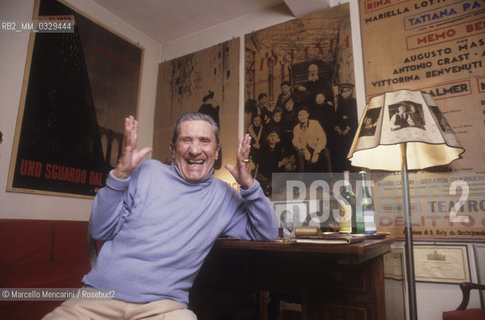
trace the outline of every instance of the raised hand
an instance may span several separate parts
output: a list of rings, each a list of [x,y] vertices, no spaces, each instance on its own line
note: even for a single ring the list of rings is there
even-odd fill
[[[254,181],[250,173],[248,168],[249,162],[249,156],[251,145],[250,146],[251,138],[249,134],[245,134],[245,136],[240,140],[238,148],[237,155],[236,167],[230,164],[226,164],[226,168],[232,175],[236,181],[242,188],[247,189],[253,185]]]
[[[131,115],[125,118],[124,127],[124,137],[123,142],[122,153],[118,163],[113,173],[117,178],[124,179],[128,177],[135,168],[148,153],[152,151],[152,147],[145,147],[139,151],[137,148],[137,144],[138,122]]]

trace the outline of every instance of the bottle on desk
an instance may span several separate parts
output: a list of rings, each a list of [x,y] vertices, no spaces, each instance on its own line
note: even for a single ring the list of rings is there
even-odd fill
[[[359,191],[357,195],[356,214],[357,225],[356,228],[356,233],[360,233],[371,234],[377,232],[376,227],[376,218],[373,200],[371,195],[370,190],[365,177],[366,173],[365,171],[360,171],[359,174],[361,179],[360,183],[360,187]]]
[[[321,228],[322,233],[323,232],[339,232],[340,227],[339,216],[332,213],[337,212],[339,212],[339,205],[338,200],[334,199],[330,199],[329,202],[327,210],[331,213],[328,216],[328,218],[324,223]]]
[[[339,233],[357,233],[356,224],[356,199],[355,195],[352,191],[351,186],[349,179],[349,171],[344,171],[344,181],[343,186],[340,194],[342,198],[338,201],[339,205],[339,213],[341,221],[339,227]]]

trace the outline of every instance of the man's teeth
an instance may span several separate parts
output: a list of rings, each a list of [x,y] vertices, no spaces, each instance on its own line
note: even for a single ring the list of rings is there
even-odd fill
[[[204,160],[187,160],[187,163],[190,165],[202,165],[204,162]]]

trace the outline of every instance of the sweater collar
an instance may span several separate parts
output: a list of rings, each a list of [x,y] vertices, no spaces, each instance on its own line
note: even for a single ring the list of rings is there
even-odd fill
[[[214,168],[212,168],[208,175],[200,181],[196,182],[190,182],[184,179],[180,172],[179,168],[177,167],[173,161],[172,160],[171,167],[171,171],[175,173],[181,180],[187,184],[192,185],[196,185],[201,184],[206,182],[210,182],[213,178]]]

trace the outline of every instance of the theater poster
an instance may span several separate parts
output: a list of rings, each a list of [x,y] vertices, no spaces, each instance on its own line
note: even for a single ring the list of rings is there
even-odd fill
[[[360,9],[367,98],[398,89],[421,90],[432,95],[466,152],[461,157],[448,166],[410,173],[411,206],[413,218],[413,231],[416,239],[440,240],[472,240],[483,241],[485,235],[485,2],[469,0],[448,1],[420,0],[394,0],[380,1],[360,0]],[[378,229],[402,236],[403,224],[400,183],[400,175],[393,174],[376,183],[377,201]]]
[[[172,161],[172,155],[169,149],[169,141],[171,140],[175,123],[183,113],[199,111],[212,117],[220,127],[220,140],[221,148],[218,159],[215,164],[214,176],[221,179],[237,189],[237,185],[229,172],[223,166],[228,163],[235,164],[238,144],[239,63],[240,58],[239,47],[239,37],[211,47],[164,62],[159,65],[159,72],[155,112],[153,146],[152,157],[168,164]]]
[[[52,33],[37,32],[31,34],[18,117],[7,191],[80,197],[93,197],[99,188],[104,186],[107,174],[116,164],[121,150],[124,119],[127,115],[136,115],[137,111],[143,52],[142,48],[128,41],[75,10],[57,1],[51,0],[37,0],[33,20],[47,20],[66,21],[75,25],[73,31],[62,30]]]
[[[352,169],[346,159],[358,122],[356,102],[354,92],[354,73],[349,4],[343,4],[328,9],[245,35],[245,74],[244,95],[245,131],[252,136],[252,146],[250,167],[253,175],[261,184],[267,196],[272,196],[272,173],[341,173]]]

